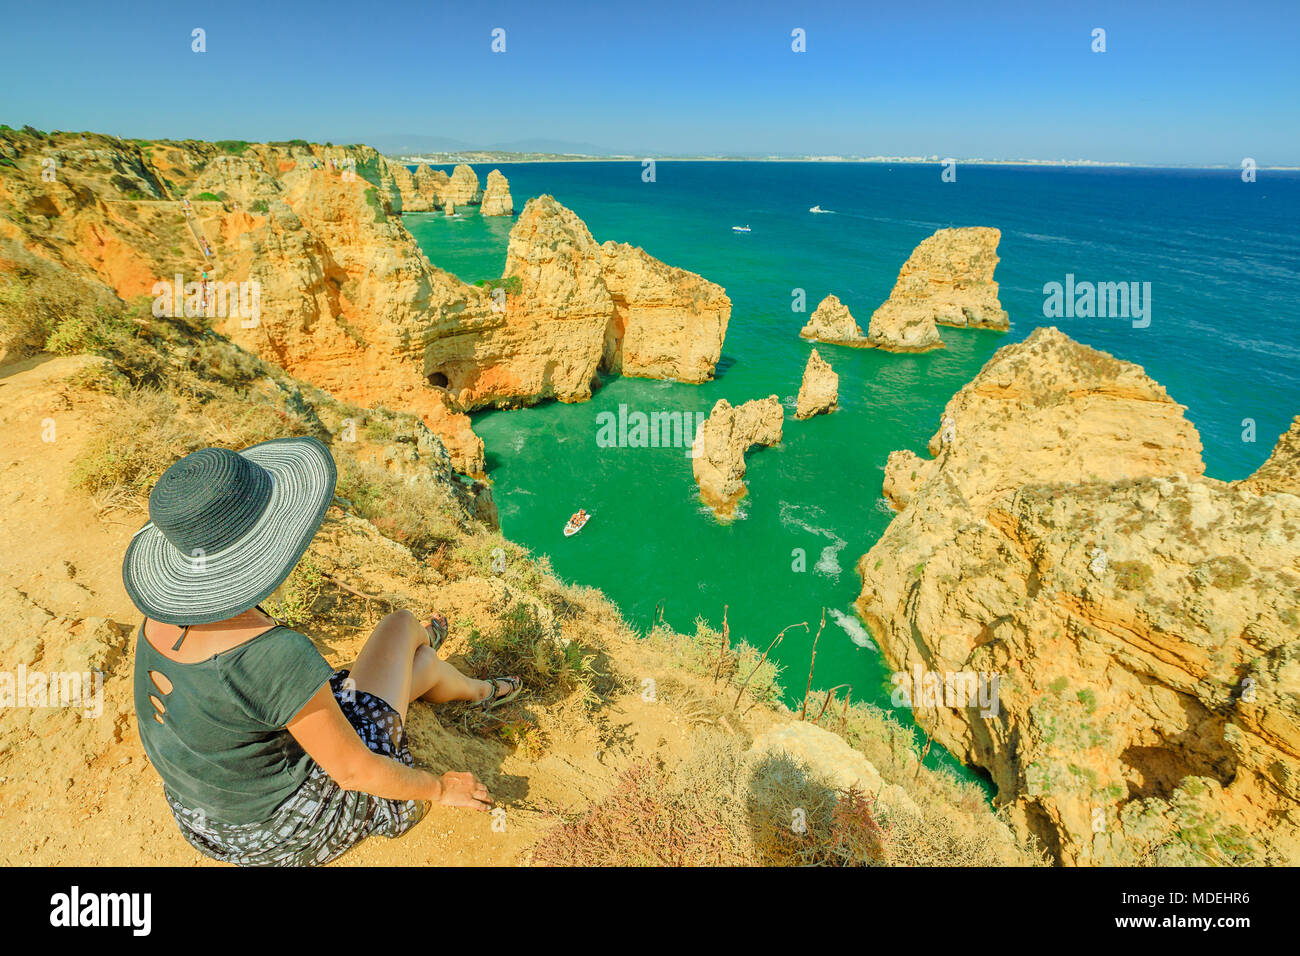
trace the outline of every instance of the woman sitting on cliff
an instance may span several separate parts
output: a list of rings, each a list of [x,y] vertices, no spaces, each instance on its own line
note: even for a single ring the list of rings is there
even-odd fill
[[[310,865],[328,862],[371,835],[400,836],[421,820],[431,802],[486,811],[492,797],[471,772],[448,772],[438,776],[416,767],[406,744],[405,717],[410,701],[479,701],[488,709],[519,694],[520,679],[473,680],[436,655],[447,625],[440,617],[425,628],[410,612],[391,613],[378,624],[350,670],[334,671],[307,637],[276,622],[258,606],[282,584],[311,542],[332,500],[337,470],[328,449],[313,438],[286,438],[256,445],[241,452],[207,447],[170,466],[152,489],[148,523],[133,537],[122,571],[127,593],[145,616],[136,643],[134,694],[138,726],[145,751],[162,778],[167,801],[187,841],[209,857],[242,865]]]

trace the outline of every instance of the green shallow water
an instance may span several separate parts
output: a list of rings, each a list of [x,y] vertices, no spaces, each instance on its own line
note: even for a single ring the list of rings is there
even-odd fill
[[[1075,176],[1071,170],[971,170],[965,192],[941,192],[934,171],[873,166],[756,164],[659,164],[657,183],[642,184],[639,164],[550,164],[506,167],[517,208],[530,196],[549,191],[583,217],[598,241],[623,240],[724,285],[734,305],[717,379],[701,386],[613,377],[586,403],[477,414],[473,425],[484,441],[504,534],[550,559],[561,578],[604,590],[638,628],[648,628],[660,614],[675,629],[690,631],[697,616],[718,626],[726,606],[732,634],[762,649],[784,626],[806,620],[774,651],[791,704],[802,698],[812,637],[824,606],[829,617],[817,651],[815,687],[851,683],[853,700],[877,703],[911,725],[910,712],[890,707],[889,670],[850,607],[860,587],[854,567],[892,517],[880,496],[884,462],[894,448],[923,452],[947,401],[1000,346],[1026,336],[1042,320],[1042,283],[1071,271],[1096,278],[1152,280],[1159,296],[1150,329],[1109,321],[1055,322],[1073,337],[1145,365],[1183,403],[1202,434],[1211,475],[1238,478],[1257,467],[1300,404],[1296,375],[1261,357],[1294,347],[1295,318],[1288,303],[1297,255],[1284,221],[1296,208],[1295,182],[1262,220],[1257,198],[1204,178]],[[1013,325],[1010,335],[941,328],[947,349],[917,356],[817,345],[839,375],[840,412],[803,422],[793,420],[794,399],[810,347],[796,336],[808,314],[793,313],[792,289],[805,289],[808,313],[829,291],[841,296],[863,327],[917,241],[945,225],[998,225],[1004,232],[998,276]],[[707,413],[720,397],[736,403],[774,393],[788,409],[781,445],[751,452],[740,519],[723,526],[700,504],[685,448],[600,447],[597,438],[603,411]],[[453,221],[439,215],[408,215],[405,221],[433,262],[470,281],[501,275],[511,220],[469,214]],[[1235,374],[1236,392],[1213,388],[1197,319],[1212,320],[1219,307],[1234,309],[1233,340],[1219,343],[1214,364]],[[595,515],[580,535],[565,540],[560,528],[579,506]],[[1238,422],[1246,411],[1258,420],[1260,444],[1242,446]],[[928,762],[974,777],[936,746]],[[805,212],[813,202],[838,212],[825,217]],[[732,224],[750,224],[753,233],[731,234]]]

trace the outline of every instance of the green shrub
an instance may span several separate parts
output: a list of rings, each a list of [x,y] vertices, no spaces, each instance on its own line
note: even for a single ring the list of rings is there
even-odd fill
[[[387,218],[383,205],[379,198],[377,188],[371,187],[366,189],[364,194],[366,203],[373,210],[375,223],[379,223],[386,222]]]
[[[321,592],[324,582],[322,571],[309,556],[304,556],[286,579],[267,602],[267,610],[280,622],[294,628],[302,627],[313,619],[313,607]]]
[[[575,689],[583,692],[583,697],[593,704],[599,701],[594,688],[593,656],[586,653],[576,644],[563,642],[533,604],[517,600],[486,632],[472,631],[469,640],[470,648],[466,656],[467,669],[481,679],[505,675],[519,675],[532,692],[557,697],[565,696]]]
[[[80,282],[63,276],[28,277],[0,282],[0,347],[15,357],[46,351],[62,354],[92,353],[103,354],[111,349],[123,349],[136,332],[133,322],[124,311],[97,295],[95,290]]]
[[[522,280],[516,275],[494,279],[485,279],[475,282],[476,286],[490,290],[502,289],[509,295],[518,295],[522,290]]]
[[[1140,591],[1146,587],[1154,576],[1152,569],[1147,565],[1141,562],[1131,561],[1120,561],[1113,565],[1116,576],[1116,585],[1123,590],[1132,591]]]

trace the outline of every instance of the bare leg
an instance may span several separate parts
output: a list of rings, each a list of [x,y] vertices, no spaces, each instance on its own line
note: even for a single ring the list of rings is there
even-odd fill
[[[418,698],[437,703],[459,700],[477,701],[486,699],[494,691],[489,682],[471,678],[463,674],[450,663],[439,658],[433,650],[426,645],[416,650],[410,699]]]
[[[387,616],[378,624],[357,658],[350,674],[357,688],[381,698],[396,710],[405,724],[409,701],[420,697],[435,702],[455,700],[482,700],[492,693],[491,684],[466,677],[448,663],[439,659],[428,645],[428,633],[411,612],[399,611]]]

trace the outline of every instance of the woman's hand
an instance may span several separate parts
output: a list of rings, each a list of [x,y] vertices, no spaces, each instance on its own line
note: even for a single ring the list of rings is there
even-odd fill
[[[483,811],[490,809],[492,798],[484,785],[471,772],[460,772],[448,771],[439,778],[441,791],[435,801],[444,806],[465,808]]]

